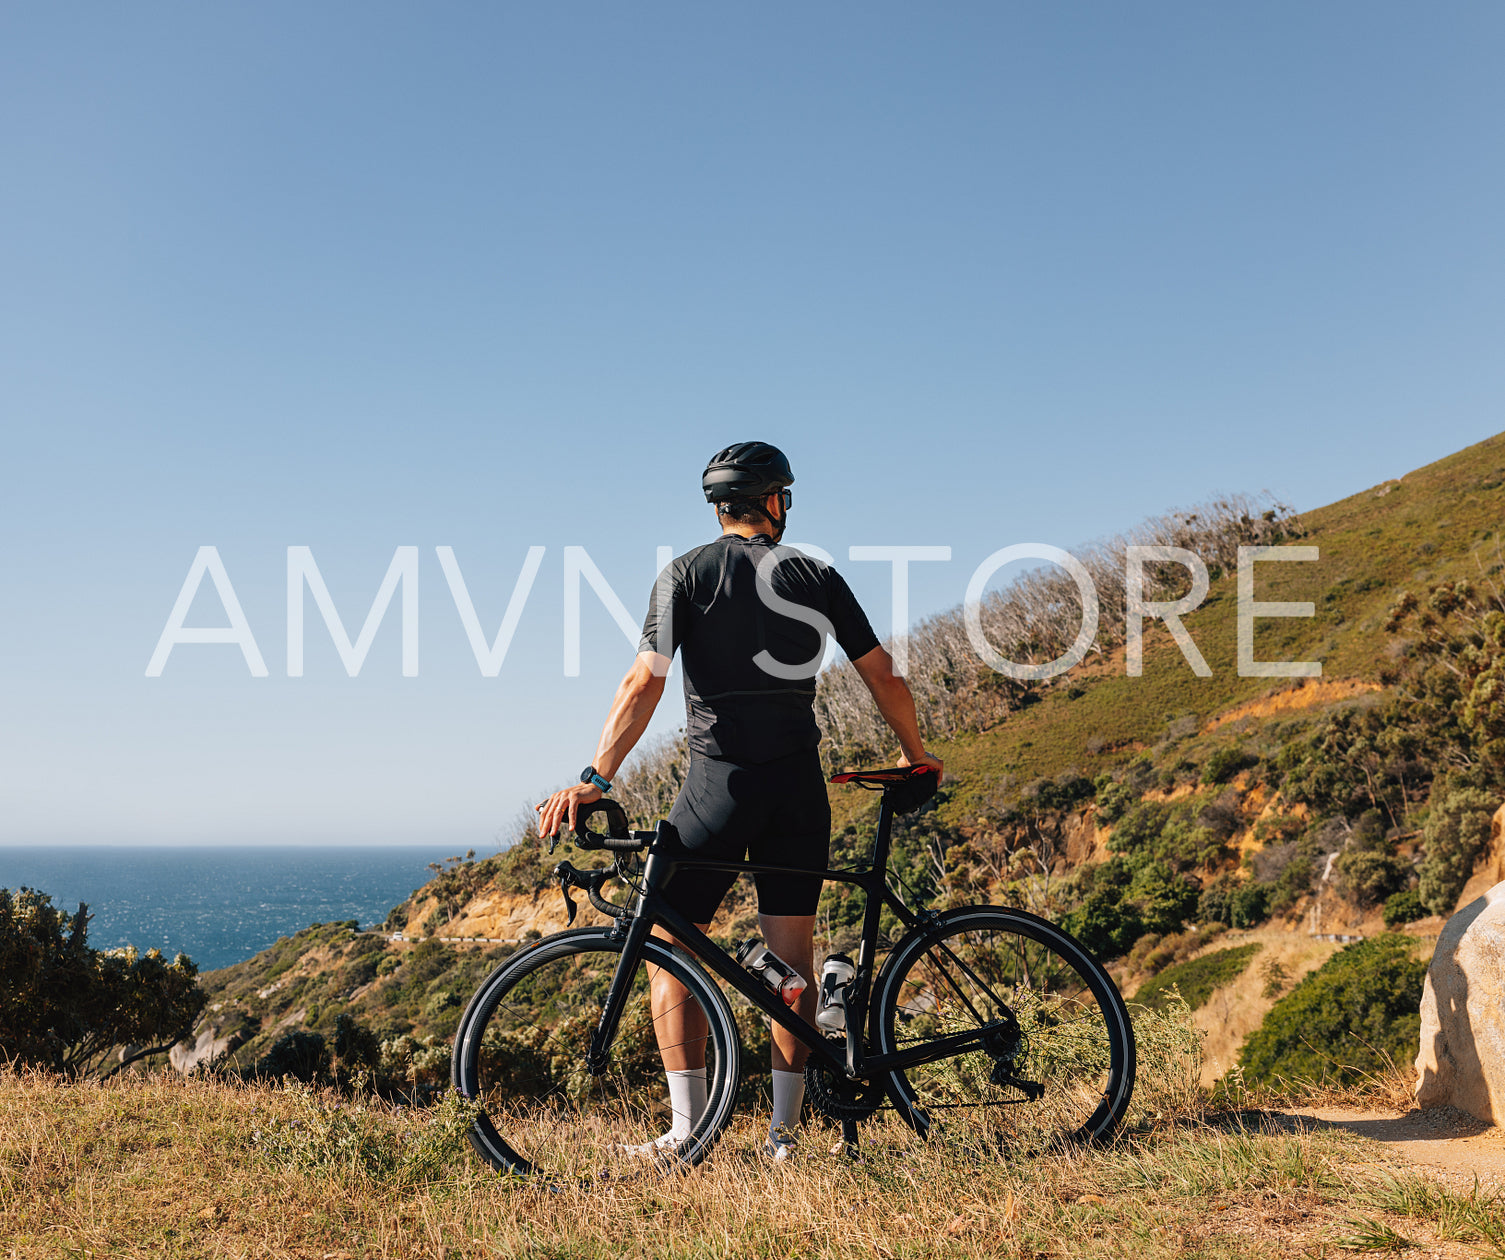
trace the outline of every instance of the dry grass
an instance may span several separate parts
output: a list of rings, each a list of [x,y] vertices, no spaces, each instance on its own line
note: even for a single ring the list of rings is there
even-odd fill
[[[742,1118],[705,1166],[687,1175],[642,1174],[593,1184],[552,1184],[499,1177],[453,1140],[459,1109],[406,1113],[292,1089],[156,1077],[69,1086],[46,1076],[0,1074],[0,1256],[210,1256],[369,1257],[1122,1256],[1251,1257],[1320,1254],[1363,1236],[1462,1237],[1472,1220],[1465,1206],[1414,1187],[1399,1195],[1363,1140],[1331,1132],[1276,1132],[1190,1112],[1141,1116],[1137,1131],[1107,1148],[1024,1159],[978,1159],[936,1143],[921,1145],[888,1118],[864,1126],[864,1157],[855,1162],[826,1155],[819,1129],[808,1133],[802,1160],[773,1167],[755,1153],[762,1130],[757,1117]]]
[[[1340,948],[1337,944],[1312,940],[1308,935],[1267,927],[1248,931],[1227,933],[1211,941],[1201,953],[1253,942],[1263,947],[1252,963],[1235,981],[1214,991],[1208,1001],[1193,1014],[1196,1024],[1207,1032],[1203,1047],[1202,1084],[1210,1086],[1236,1063],[1240,1047],[1251,1032],[1259,1027],[1278,997],[1265,995],[1262,967],[1271,961],[1280,963],[1288,977],[1283,992],[1288,992],[1301,978],[1317,968]]]

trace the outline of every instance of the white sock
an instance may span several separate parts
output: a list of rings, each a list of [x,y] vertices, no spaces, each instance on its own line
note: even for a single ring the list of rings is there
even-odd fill
[[[792,1143],[805,1091],[805,1080],[803,1071],[795,1072],[773,1069],[773,1113],[770,1125],[769,1139],[778,1145]]]
[[[666,1071],[673,1117],[672,1129],[660,1140],[681,1141],[689,1137],[694,1126],[699,1120],[707,1105],[707,1083],[706,1068]]]

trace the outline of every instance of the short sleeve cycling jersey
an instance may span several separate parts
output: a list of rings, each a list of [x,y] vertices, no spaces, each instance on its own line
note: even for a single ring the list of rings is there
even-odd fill
[[[833,568],[790,547],[777,546],[766,534],[745,538],[731,532],[670,562],[655,585],[639,648],[669,657],[681,650],[687,715],[686,733],[691,754],[759,764],[816,745],[820,739],[812,706],[826,634],[830,634],[850,660],[863,656],[879,642],[849,586]]]

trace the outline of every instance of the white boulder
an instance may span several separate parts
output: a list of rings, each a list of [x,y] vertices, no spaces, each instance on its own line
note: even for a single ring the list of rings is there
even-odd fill
[[[209,1066],[225,1054],[242,1044],[245,1038],[239,1031],[225,1032],[210,1023],[202,1027],[194,1041],[186,1040],[173,1045],[169,1051],[169,1060],[173,1069],[186,1076],[201,1066]]]
[[[1505,1126],[1505,882],[1499,883],[1452,915],[1440,934],[1425,982],[1421,1006],[1420,1050],[1416,1062],[1418,1078],[1414,1096],[1422,1109],[1450,1105],[1489,1123]]]

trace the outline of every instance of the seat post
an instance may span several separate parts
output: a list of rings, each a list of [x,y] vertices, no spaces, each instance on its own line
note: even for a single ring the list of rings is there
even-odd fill
[[[867,1017],[866,997],[873,964],[872,947],[878,936],[882,906],[881,885],[872,885],[868,889],[857,962],[858,983],[855,994],[848,1001],[848,1031],[847,1064],[849,1072],[855,1071],[859,1039],[852,1030],[864,1027]],[[882,794],[870,872],[886,872],[890,848],[893,812],[887,791]]]
[[[881,869],[886,870],[891,846],[891,832],[893,813],[888,791],[882,792],[871,867],[876,870]]]

